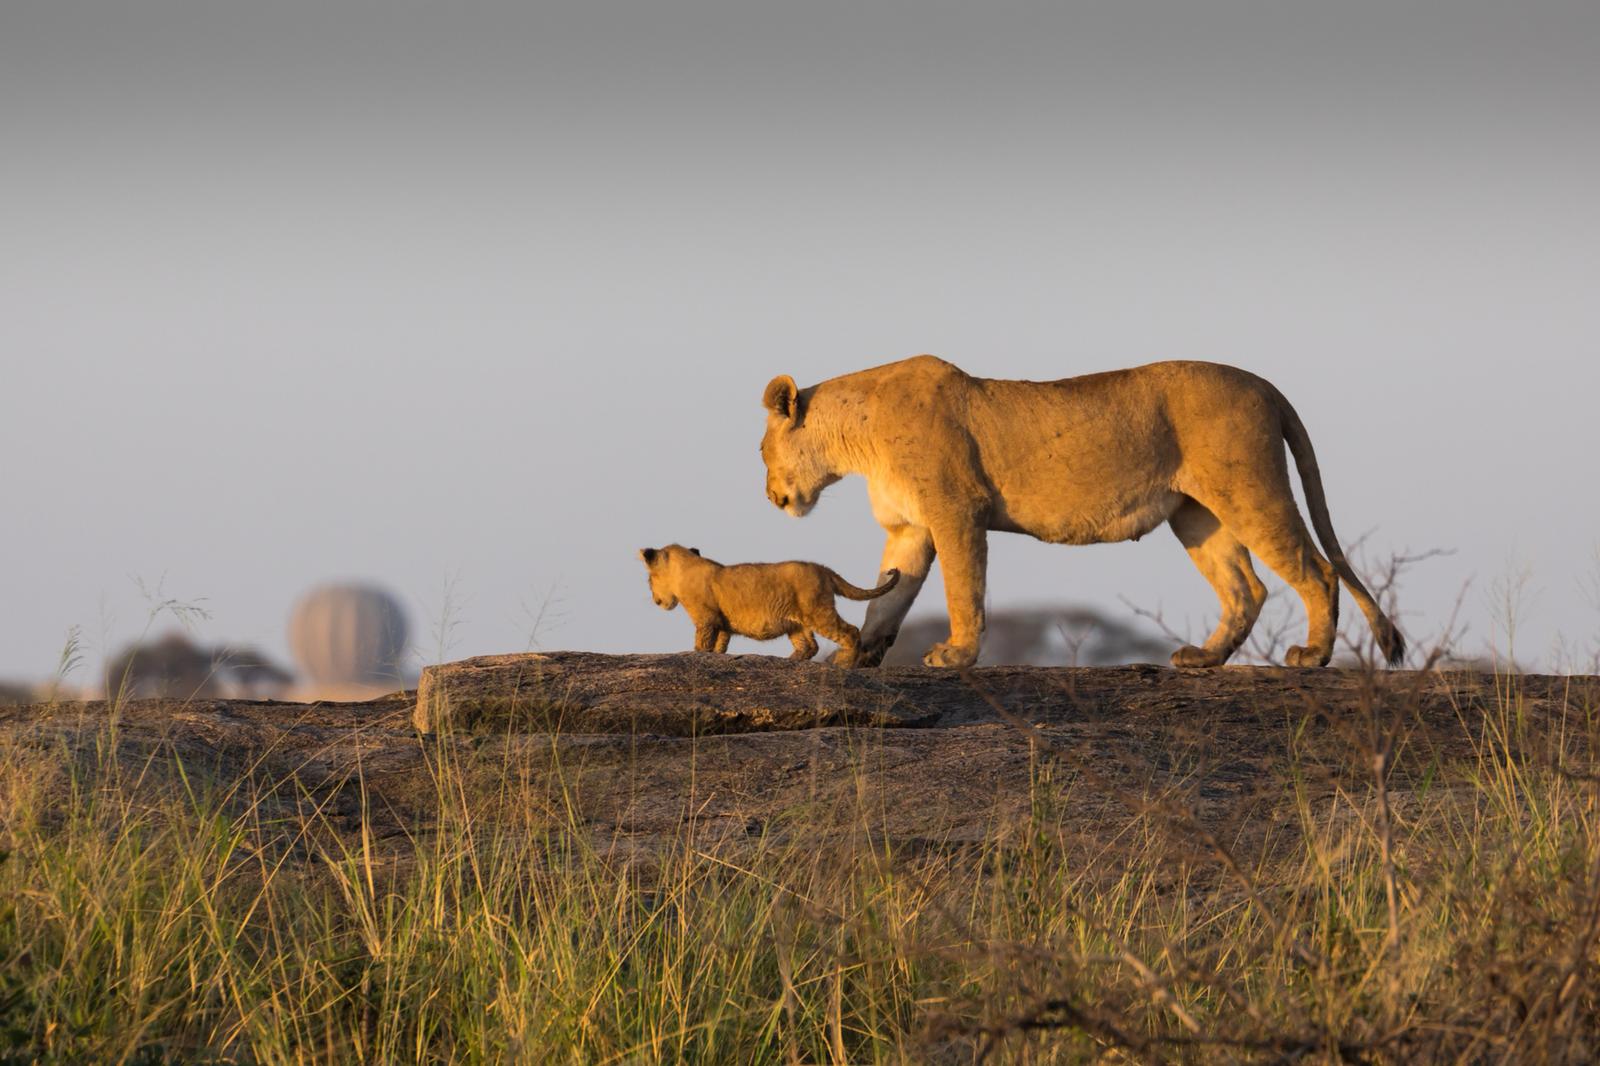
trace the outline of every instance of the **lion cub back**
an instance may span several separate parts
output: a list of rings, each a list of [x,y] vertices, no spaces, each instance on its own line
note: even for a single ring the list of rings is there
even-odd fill
[[[804,623],[832,613],[834,605],[834,572],[820,564],[798,561],[777,563],[748,563],[720,567],[714,574],[711,582],[719,609],[730,629],[744,636],[765,640],[784,635],[797,623]]]

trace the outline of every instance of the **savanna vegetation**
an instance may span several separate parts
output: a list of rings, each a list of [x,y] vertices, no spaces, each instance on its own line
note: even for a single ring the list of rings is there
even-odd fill
[[[1462,708],[1452,756],[1437,744],[1374,672],[1373,699],[1284,720],[1289,759],[1229,818],[1197,815],[1202,766],[1182,788],[1136,789],[1042,731],[1031,736],[1026,814],[993,820],[983,840],[894,839],[869,793],[870,758],[859,761],[859,801],[814,806],[748,834],[705,833],[688,807],[677,835],[644,848],[618,848],[579,816],[560,760],[483,768],[476,737],[445,738],[428,747],[433,812],[398,838],[375,840],[362,819],[333,818],[323,797],[260,769],[226,778],[198,771],[171,749],[120,744],[116,715],[69,743],[12,730],[0,746],[0,1039],[4,1062],[1078,1062],[1083,1061],[1584,1062],[1600,1053],[1600,777],[1593,772],[1597,691],[1578,679],[1558,712],[1525,707],[1515,675],[1502,676],[1493,707]],[[875,737],[860,730],[852,742],[869,753]],[[482,803],[484,779],[502,792]]]

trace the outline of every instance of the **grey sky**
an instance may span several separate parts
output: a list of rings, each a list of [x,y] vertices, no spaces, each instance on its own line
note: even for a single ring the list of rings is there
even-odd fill
[[[73,622],[100,652],[138,634],[144,610],[134,577],[214,611],[202,634],[281,649],[291,599],[313,580],[348,576],[382,581],[410,604],[425,646],[447,576],[458,577],[453,654],[519,650],[534,636],[543,646],[655,650],[688,646],[689,623],[652,607],[633,548],[679,539],[723,560],[816,557],[865,582],[882,546],[859,482],[842,483],[798,523],[763,499],[760,389],[778,371],[806,383],[927,350],[987,376],[1050,378],[1172,357],[1214,358],[1269,375],[1297,405],[1316,442],[1337,527],[1347,542],[1369,531],[1373,553],[1444,546],[1457,554],[1416,569],[1403,591],[1401,624],[1416,638],[1438,630],[1469,578],[1464,616],[1478,641],[1493,633],[1492,584],[1529,572],[1518,652],[1546,658],[1558,636],[1592,648],[1600,621],[1581,584],[1596,574],[1595,397],[1600,394],[1600,7],[1589,3],[777,4],[7,3],[0,12],[0,337],[5,566],[0,569],[0,677],[47,674]],[[991,604],[1079,601],[1120,612],[1119,594],[1202,628],[1215,601],[1174,540],[1160,533],[1134,545],[1066,549],[997,534],[991,546]],[[942,609],[942,588],[930,582],[918,610]]]

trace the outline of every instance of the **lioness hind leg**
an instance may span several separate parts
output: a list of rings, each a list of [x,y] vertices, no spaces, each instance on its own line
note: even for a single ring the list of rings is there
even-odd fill
[[[1266,599],[1266,590],[1253,570],[1248,551],[1210,511],[1192,499],[1187,499],[1172,516],[1168,522],[1196,566],[1212,586],[1219,600],[1221,612],[1217,625],[1202,647],[1186,646],[1173,653],[1172,664],[1179,667],[1212,667],[1226,662],[1248,636]]]
[[[1339,590],[1335,570],[1316,548],[1289,491],[1286,475],[1281,493],[1246,501],[1231,499],[1228,505],[1219,506],[1213,501],[1204,501],[1231,533],[1296,591],[1304,603],[1308,620],[1307,644],[1289,648],[1284,658],[1287,665],[1295,667],[1325,666],[1331,658],[1335,639]]]
[[[788,658],[795,660],[811,660],[817,653],[820,648],[811,632],[803,626],[797,625],[789,630],[788,634],[794,647],[794,651]]]

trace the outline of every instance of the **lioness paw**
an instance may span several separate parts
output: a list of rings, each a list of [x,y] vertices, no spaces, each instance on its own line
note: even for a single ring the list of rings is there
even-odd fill
[[[1191,646],[1183,646],[1171,655],[1171,662],[1174,667],[1183,668],[1204,668],[1218,666],[1224,661],[1221,655],[1199,647]]]
[[[888,641],[876,641],[870,643],[864,642],[859,646],[855,655],[851,661],[847,662],[843,660],[841,649],[837,649],[828,656],[828,663],[845,667],[868,668],[880,666],[889,646]]]
[[[1331,649],[1324,651],[1304,646],[1294,646],[1288,649],[1285,658],[1286,665],[1292,667],[1318,667],[1325,666],[1331,658]]]
[[[924,664],[931,667],[954,668],[963,668],[972,666],[977,660],[979,650],[975,647],[969,647],[943,642],[934,646],[924,657]]]

